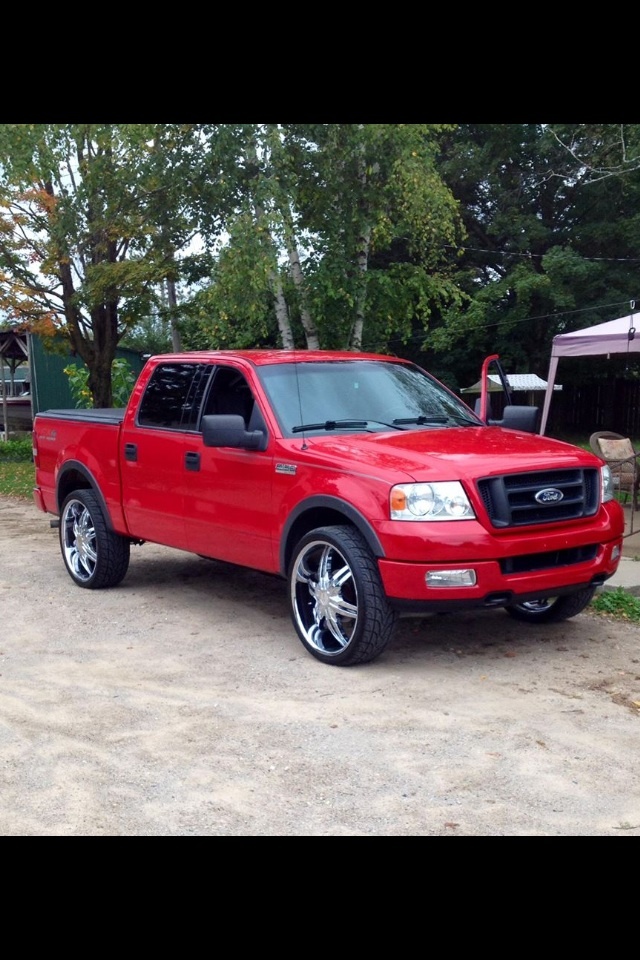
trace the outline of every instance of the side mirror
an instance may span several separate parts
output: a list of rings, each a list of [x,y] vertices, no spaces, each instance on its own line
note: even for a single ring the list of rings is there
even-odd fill
[[[203,416],[201,426],[204,445],[210,447],[228,447],[255,450],[265,450],[267,445],[267,433],[261,430],[247,431],[243,417],[235,414],[229,415],[212,415]]]
[[[493,420],[487,420],[489,425],[497,425],[506,428],[532,433],[537,433],[540,411],[538,407],[533,407],[518,405],[506,405],[503,414],[503,419],[499,421]]]

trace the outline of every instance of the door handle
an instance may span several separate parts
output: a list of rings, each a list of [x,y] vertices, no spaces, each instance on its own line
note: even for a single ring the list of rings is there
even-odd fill
[[[187,470],[195,471],[199,471],[200,467],[200,454],[195,452],[187,452],[185,455],[185,466]]]
[[[124,454],[125,460],[134,462],[137,461],[137,444],[131,443],[125,443]]]

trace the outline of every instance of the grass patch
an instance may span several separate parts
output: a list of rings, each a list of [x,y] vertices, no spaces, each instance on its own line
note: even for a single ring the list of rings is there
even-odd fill
[[[35,479],[35,469],[32,459],[32,442],[31,435],[16,439],[0,442],[0,495],[14,497],[20,499],[32,499]]]
[[[0,496],[8,496],[20,499],[32,499],[35,479],[35,469],[33,463],[11,463],[0,459]]]
[[[618,587],[613,590],[605,590],[597,594],[591,602],[590,607],[596,613],[616,619],[634,622],[640,622],[640,598],[628,592],[622,587]]]

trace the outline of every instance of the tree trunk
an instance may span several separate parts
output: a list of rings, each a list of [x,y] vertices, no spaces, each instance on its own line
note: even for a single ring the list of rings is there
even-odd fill
[[[89,370],[89,387],[93,396],[93,407],[98,408],[107,408],[113,405],[112,390],[112,367],[117,345],[117,306],[113,300],[108,300],[105,304],[101,305],[91,312],[95,344],[96,348],[93,365]]]
[[[348,348],[354,351],[361,351],[364,327],[367,287],[368,260],[371,240],[371,227],[364,200],[361,200],[359,213],[363,225],[356,254],[358,278],[354,323],[352,329]],[[364,148],[361,148],[359,163],[359,178],[361,189],[361,196],[365,198],[367,181],[366,159],[364,153]],[[373,168],[377,173],[377,164]]]
[[[271,279],[271,283],[275,299],[275,311],[283,349],[294,349],[294,340],[287,305],[279,275],[274,271]]]
[[[307,306],[306,287],[305,280],[300,261],[298,249],[295,244],[292,231],[287,229],[286,241],[292,279],[300,300],[301,318],[306,337],[307,349],[319,349],[320,344],[316,326]]]
[[[176,323],[176,314],[177,302],[175,281],[167,278],[166,283],[167,297],[169,306],[171,321],[171,331],[172,347],[174,352],[182,352],[182,344],[181,335]]]
[[[355,310],[355,319],[350,338],[349,349],[356,351],[361,351],[364,325],[367,294],[367,281],[368,257],[370,242],[370,229],[367,229],[360,238],[360,244],[357,256],[357,267],[359,279]]]
[[[283,349],[294,349],[294,340],[288,308],[277,266],[277,250],[268,223],[263,204],[259,200],[254,200],[254,211],[256,224],[262,227],[268,232],[273,252],[274,265],[271,271],[269,280],[275,303],[276,316]],[[249,143],[245,150],[246,157],[252,167],[258,172],[259,168],[258,154],[255,143]]]

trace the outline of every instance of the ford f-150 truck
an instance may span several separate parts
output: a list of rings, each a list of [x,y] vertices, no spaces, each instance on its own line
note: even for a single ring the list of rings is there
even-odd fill
[[[196,352],[154,356],[147,361],[125,409],[53,410],[38,413],[34,421],[35,503],[58,528],[62,558],[74,583],[91,590],[120,584],[129,566],[131,545],[152,542],[284,577],[292,622],[305,649],[323,663],[346,666],[371,661],[386,649],[399,616],[499,607],[518,620],[539,623],[560,621],[580,613],[618,566],[624,529],[623,510],[615,498],[608,467],[589,451],[534,433],[516,404],[498,426],[487,420],[484,395],[478,413],[421,367],[396,357],[346,352],[257,350]]]

